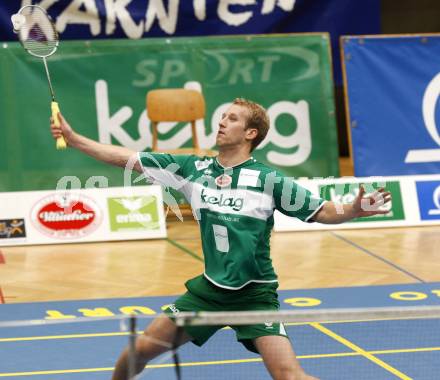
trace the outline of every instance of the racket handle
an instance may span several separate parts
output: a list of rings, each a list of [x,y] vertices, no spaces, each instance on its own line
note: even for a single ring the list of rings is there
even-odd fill
[[[55,125],[57,127],[61,126],[60,125],[58,114],[60,111],[58,103],[53,101],[51,104],[52,117]],[[58,150],[62,150],[66,149],[67,145],[63,135],[56,140],[56,149]]]

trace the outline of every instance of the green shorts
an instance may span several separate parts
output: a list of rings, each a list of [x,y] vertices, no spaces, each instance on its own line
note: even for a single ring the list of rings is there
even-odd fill
[[[170,305],[164,312],[171,317],[179,312],[200,311],[221,311],[225,312],[232,311],[275,311],[279,309],[278,297],[276,290],[279,284],[275,283],[262,284],[252,283],[239,290],[228,290],[215,286],[202,275],[190,280],[185,284],[188,290],[187,292],[176,300],[174,304]],[[275,335],[288,337],[282,323],[268,323],[258,325],[250,325],[230,326],[236,333],[237,340],[243,344],[247,349],[258,354],[258,352],[253,342],[254,339],[262,336]],[[219,325],[217,326],[185,326],[184,329],[193,339],[193,343],[201,347],[212,335],[225,326]]]

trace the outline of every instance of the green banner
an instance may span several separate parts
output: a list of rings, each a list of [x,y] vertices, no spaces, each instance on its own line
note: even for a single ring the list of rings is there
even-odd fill
[[[388,182],[380,183],[376,182],[363,184],[367,194],[373,192],[382,186],[391,193],[392,198],[392,202],[386,204],[381,207],[382,210],[388,210],[388,214],[380,214],[375,216],[355,219],[351,222],[364,222],[387,221],[405,220],[405,217],[399,181],[390,181]],[[323,185],[319,186],[319,193],[322,198],[338,203],[352,203],[358,194],[360,182],[354,182],[352,183]]]
[[[151,132],[145,109],[145,95],[151,89],[189,86],[203,91],[207,105],[207,114],[199,138],[201,146],[208,148],[215,147],[215,137],[220,116],[235,97],[245,97],[260,103],[268,109],[272,124],[268,136],[253,156],[290,176],[313,177],[339,176],[339,168],[329,41],[328,34],[289,35],[213,37],[130,40],[82,41],[62,41],[59,50],[47,60],[55,91],[62,112],[76,131],[98,141],[122,145],[137,151],[148,151],[151,146]],[[102,185],[119,186],[123,184],[123,172],[118,168],[112,168],[96,161],[75,150],[56,151],[49,132],[50,98],[42,61],[27,54],[18,43],[7,43],[0,51],[0,151],[0,191],[54,189],[62,176],[79,177],[71,181],[73,188],[98,182]],[[166,125],[160,132],[160,148],[174,148],[190,145],[190,126],[184,123],[173,126]]]

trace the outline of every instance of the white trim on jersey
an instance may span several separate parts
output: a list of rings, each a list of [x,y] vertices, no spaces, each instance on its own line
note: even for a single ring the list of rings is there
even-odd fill
[[[286,333],[285,327],[283,323],[280,323],[280,326],[279,333],[284,336],[287,336],[287,331]]]
[[[232,287],[223,285],[218,283],[212,279],[204,272],[204,276],[212,283],[218,287],[230,290],[237,290],[241,289],[247,285],[251,283],[277,283],[278,281],[277,279],[273,280],[250,280],[244,284],[238,287]]]
[[[325,201],[315,210],[314,210],[312,214],[307,217],[304,221],[305,222],[309,222],[307,223],[313,222],[315,221],[309,220],[315,215],[316,215],[317,212],[322,208],[325,203],[327,203],[327,201]]]
[[[188,200],[191,196],[191,182],[183,177],[163,168],[157,167],[151,167],[143,165],[141,160],[140,151],[138,154],[138,160],[144,174],[148,179],[159,182],[161,185],[175,189],[182,192]]]

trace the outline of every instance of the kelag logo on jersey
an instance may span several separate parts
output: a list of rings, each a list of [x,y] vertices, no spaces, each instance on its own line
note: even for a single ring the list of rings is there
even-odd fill
[[[420,214],[420,220],[436,220],[440,219],[440,181],[423,181],[421,182],[416,182],[416,185],[418,197]]]
[[[395,181],[383,183],[375,183],[363,184],[367,194],[366,195],[381,187],[385,187],[392,194],[392,201],[384,205],[379,209],[383,210],[390,210],[387,214],[373,216],[373,217],[358,218],[353,220],[352,222],[368,222],[381,221],[404,220],[405,218],[399,182]],[[351,203],[359,193],[359,187],[360,183],[346,183],[344,184],[332,184],[319,186],[319,192],[321,197],[325,199],[344,204]]]
[[[206,204],[218,205],[220,207],[229,207],[235,211],[239,211],[243,208],[244,202],[244,198],[237,198],[224,196],[224,194],[217,192],[213,194],[208,193],[205,189],[202,189],[201,196],[201,201]]]

